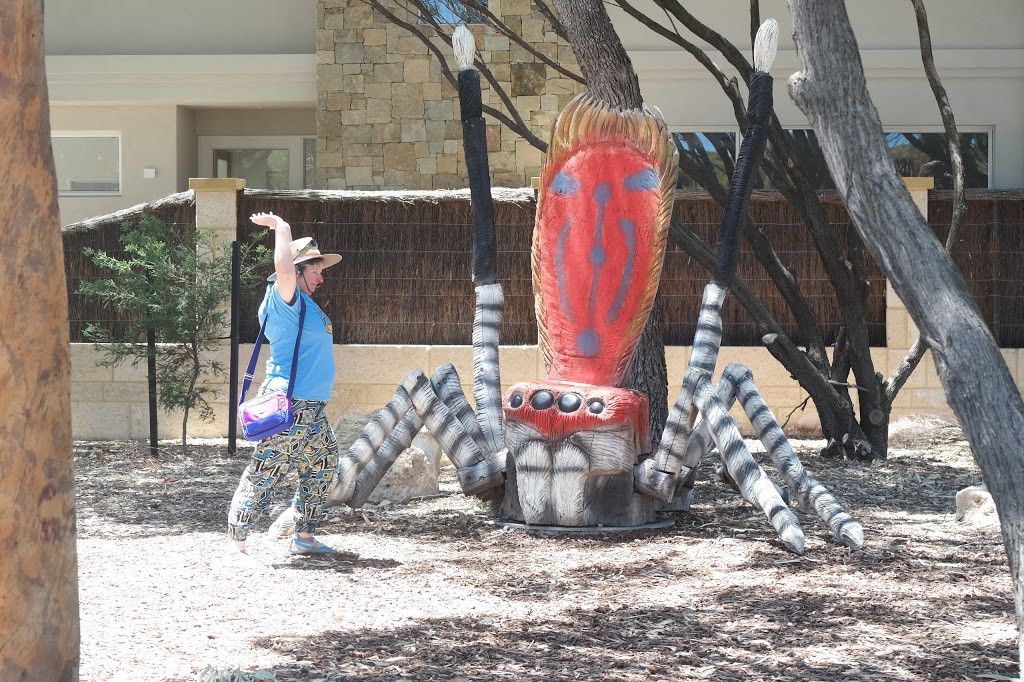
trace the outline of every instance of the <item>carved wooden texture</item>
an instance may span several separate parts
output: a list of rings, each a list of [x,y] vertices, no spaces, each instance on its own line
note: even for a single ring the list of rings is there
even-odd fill
[[[620,111],[584,95],[573,99],[556,120],[542,179],[533,244],[533,270],[540,343],[549,379],[620,386],[656,295],[662,267],[676,179],[677,152],[661,116],[646,110]]]
[[[543,171],[533,247],[534,287],[541,347],[549,381],[514,385],[505,399],[505,440],[509,451],[505,495],[499,510],[500,517],[535,524],[570,526],[634,526],[654,520],[653,500],[634,493],[633,470],[641,454],[650,451],[648,402],[644,394],[620,387],[655,299],[663,261],[675,183],[676,151],[661,116],[645,109],[621,111],[584,94],[574,99],[560,114],[552,133],[548,159]]]
[[[639,456],[649,443],[647,401],[644,395],[632,390],[575,383],[546,381],[517,384],[510,389],[506,405],[505,435],[509,453],[506,468],[506,494],[499,511],[501,518],[540,525],[578,526],[640,526],[654,519],[653,500],[634,493],[633,468]]]

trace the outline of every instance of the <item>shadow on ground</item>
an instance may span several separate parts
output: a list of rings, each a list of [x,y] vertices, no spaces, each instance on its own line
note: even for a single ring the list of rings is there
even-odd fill
[[[719,617],[684,608],[575,610],[566,612],[564,619],[506,623],[492,618],[425,620],[384,632],[364,630],[334,630],[313,638],[260,639],[253,646],[269,648],[294,659],[295,663],[274,668],[278,682],[322,680],[326,682],[356,681],[371,682],[455,680],[693,680],[706,679],[718,681],[844,679],[924,680],[963,679],[956,663],[966,661],[1009,676],[1014,672],[1006,649],[969,644],[935,644],[928,655],[896,649],[872,660],[862,660],[857,667],[829,661],[827,652],[855,636],[855,631],[842,625],[804,629],[797,611],[818,605],[784,600],[776,613],[792,613],[794,620],[769,622],[758,631],[736,631]],[[820,657],[806,658],[808,648],[824,652]]]

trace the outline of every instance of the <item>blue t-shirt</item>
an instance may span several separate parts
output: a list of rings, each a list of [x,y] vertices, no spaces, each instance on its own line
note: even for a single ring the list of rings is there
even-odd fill
[[[305,301],[306,309],[303,331],[300,344],[296,378],[291,396],[296,399],[327,402],[331,397],[335,375],[335,366],[333,350],[333,328],[330,320],[310,297],[296,287],[295,293]],[[295,298],[291,305],[284,302],[279,293],[276,283],[269,286],[258,312],[260,324],[269,315],[265,333],[270,345],[271,355],[267,362],[265,380],[260,390],[287,390],[298,327],[300,310],[299,299]]]

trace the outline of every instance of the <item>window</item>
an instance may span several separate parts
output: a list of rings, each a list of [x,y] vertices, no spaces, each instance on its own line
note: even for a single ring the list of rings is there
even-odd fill
[[[952,189],[951,166],[945,132],[888,132],[886,136],[886,142],[897,169],[903,177],[935,177],[935,189]],[[964,163],[966,188],[989,188],[988,160],[989,136],[987,132],[959,133],[961,157]]]
[[[712,168],[721,184],[728,187],[738,156],[741,138],[738,132],[734,130],[725,132],[698,132],[673,134],[681,155],[685,154],[706,168]],[[816,189],[834,189],[823,155],[817,143],[813,130],[806,129],[790,129],[785,132],[790,138],[793,151],[805,174]],[[760,171],[753,179],[754,189],[774,189],[762,165]],[[678,189],[698,189],[700,185],[680,171]],[[771,163],[781,168],[769,145],[766,150],[764,163]]]
[[[52,143],[59,195],[119,195],[121,191],[120,133],[61,133],[53,133]]]
[[[785,134],[789,139],[791,149],[797,164],[813,189],[818,190],[834,190],[835,186],[821,149],[817,142],[815,132],[810,129],[786,129]],[[771,164],[784,172],[784,166],[778,159],[769,143],[766,148],[765,155],[755,188],[772,190],[777,188],[770,180],[764,169],[766,164]]]
[[[315,139],[296,136],[199,136],[199,173],[201,177],[232,178],[244,178],[247,188],[281,190],[309,188],[308,182],[315,177]]]
[[[680,154],[691,158],[706,170],[712,170],[723,185],[728,183],[733,171],[737,150],[737,136],[735,132],[681,132],[672,134]],[[700,187],[695,180],[684,173],[680,171],[676,189],[699,189]]]
[[[951,166],[944,131],[931,132],[884,132],[886,143],[897,170],[904,177],[935,177],[935,189],[952,189]],[[732,173],[738,152],[737,141],[740,135],[734,132],[683,132],[672,133],[680,153],[689,156],[705,168],[713,168],[720,182],[726,186]],[[786,129],[785,133],[789,139],[796,161],[815,190],[834,190],[835,186],[814,131],[810,129]],[[965,184],[967,188],[989,188],[989,132],[960,132],[960,148],[965,170]],[[763,165],[754,182],[755,189],[776,189],[766,175]],[[680,172],[678,189],[695,189],[699,187],[693,179]],[[769,144],[766,150],[763,164],[772,164],[783,169]]]
[[[486,24],[486,19],[482,12],[465,5],[457,0],[423,0],[423,6],[428,10],[435,23],[454,25],[461,24]],[[427,15],[421,15],[420,24],[427,24],[432,23]],[[477,4],[484,8],[488,8],[488,0],[476,0]]]
[[[951,166],[944,132],[885,132],[885,141],[897,171],[902,177],[935,176],[935,189],[952,189]],[[790,140],[797,162],[815,189],[832,191],[835,187],[813,129],[790,129],[785,131]],[[987,132],[960,133],[960,147],[965,169],[965,184],[967,188],[989,188],[988,163],[989,136]],[[762,170],[761,186],[772,189]],[[775,161],[770,146],[766,153],[766,159]]]
[[[213,149],[215,166],[214,178],[244,178],[247,187],[274,190],[288,190],[288,174],[289,158],[288,149],[279,148],[269,149]]]

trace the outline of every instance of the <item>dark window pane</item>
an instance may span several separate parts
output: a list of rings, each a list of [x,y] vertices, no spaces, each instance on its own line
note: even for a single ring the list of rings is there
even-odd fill
[[[735,163],[737,136],[735,132],[688,132],[673,134],[680,154],[690,157],[706,170],[714,173],[720,184],[726,185],[731,177]],[[695,180],[684,173],[680,171],[677,189],[698,189],[699,185]]]
[[[817,142],[815,132],[810,129],[790,129],[785,131],[793,154],[797,163],[814,190],[834,190],[835,186],[823,154]],[[769,144],[765,154],[765,161],[762,165],[755,188],[773,190],[778,189],[771,181],[764,169],[766,164],[770,164],[780,169],[784,168]]]
[[[898,171],[903,177],[935,177],[935,189],[952,189],[951,163],[944,133],[891,132],[886,134],[886,142]],[[967,188],[988,188],[988,133],[963,133],[959,135],[961,154],[965,169],[965,184]]]

